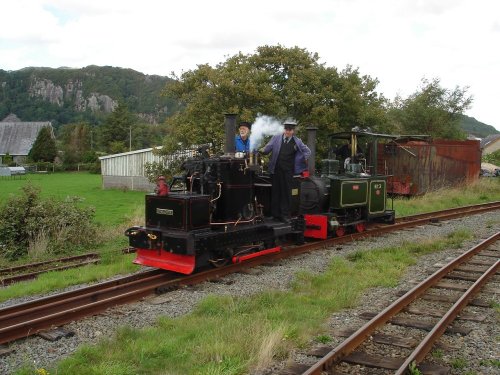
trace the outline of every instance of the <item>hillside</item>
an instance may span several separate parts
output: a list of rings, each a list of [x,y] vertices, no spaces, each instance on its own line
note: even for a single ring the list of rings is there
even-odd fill
[[[178,108],[177,102],[161,95],[162,90],[172,79],[156,75],[147,75],[133,70],[106,66],[88,66],[82,69],[30,67],[15,71],[5,71],[0,69],[0,120],[12,113],[24,121],[51,121],[54,127],[58,125],[83,121],[93,124],[97,124],[116,107],[120,100],[125,103],[129,111],[137,115],[148,123],[160,123],[168,116],[172,115]],[[493,126],[485,124],[473,118],[463,115],[461,125],[462,129],[467,133],[483,138],[491,134],[499,133]]]
[[[500,133],[496,128],[490,125],[485,124],[475,119],[475,118],[463,115],[461,123],[461,128],[467,133],[465,134],[470,134],[475,136],[479,138],[484,138],[489,135],[496,134]]]
[[[56,69],[35,67],[26,68],[16,71],[8,71],[0,70],[0,119],[6,117],[9,113],[14,113],[24,121],[51,121],[55,127],[61,124],[82,121],[97,123],[114,109],[120,101],[124,102],[130,111],[137,114],[146,122],[157,123],[176,110],[176,103],[172,100],[161,96],[161,92],[170,79],[166,77],[154,75],[146,75],[133,70],[111,67],[89,66],[81,69],[61,68]]]

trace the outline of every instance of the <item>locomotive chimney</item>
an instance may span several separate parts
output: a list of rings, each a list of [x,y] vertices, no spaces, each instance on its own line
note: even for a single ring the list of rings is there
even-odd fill
[[[234,154],[235,150],[235,140],[236,118],[236,114],[225,114],[225,146],[224,151],[226,155],[230,154]]]
[[[306,128],[307,132],[307,145],[311,151],[311,154],[308,161],[308,167],[310,176],[313,176],[315,173],[316,141],[316,135],[318,128],[316,127],[311,126]]]

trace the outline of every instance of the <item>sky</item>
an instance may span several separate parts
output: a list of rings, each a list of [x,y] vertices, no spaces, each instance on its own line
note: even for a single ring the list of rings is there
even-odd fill
[[[143,73],[167,76],[195,69],[202,64],[215,65],[238,53],[253,54],[258,46],[269,45],[296,46],[319,55],[321,63],[341,70],[349,66],[357,68],[361,74],[378,79],[377,91],[392,100],[397,94],[404,98],[419,90],[423,79],[439,79],[442,87],[450,90],[467,88],[467,93],[473,97],[472,107],[464,113],[500,130],[500,42],[500,0],[256,0],[250,1],[208,0],[2,0],[0,4],[2,19],[0,30],[0,70],[16,70],[31,66],[80,68],[90,65],[130,68]]]

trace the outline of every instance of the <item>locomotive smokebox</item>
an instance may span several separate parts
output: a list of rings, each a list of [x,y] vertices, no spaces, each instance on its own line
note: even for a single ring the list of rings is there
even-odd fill
[[[225,146],[224,151],[226,155],[233,154],[234,154],[235,150],[235,140],[236,118],[236,114],[225,114]]]
[[[309,158],[308,163],[309,174],[312,176],[315,174],[315,165],[316,143],[316,135],[318,128],[316,127],[311,126],[306,128],[307,132],[307,145],[311,151],[311,154]]]

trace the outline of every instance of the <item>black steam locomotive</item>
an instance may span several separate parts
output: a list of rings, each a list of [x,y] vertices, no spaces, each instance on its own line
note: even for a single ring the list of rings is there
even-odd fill
[[[386,175],[368,172],[366,159],[356,154],[358,138],[377,135],[364,132],[337,133],[330,139],[349,141],[352,150],[345,160],[339,160],[332,155],[321,162],[321,172],[318,176],[314,172],[315,128],[308,128],[308,144],[312,152],[309,165],[309,175],[294,176],[292,190],[292,219],[287,223],[273,221],[270,217],[272,179],[264,172],[255,153],[249,155],[234,153],[234,143],[235,115],[226,115],[225,126],[226,135],[225,154],[221,156],[209,157],[205,151],[183,163],[183,174],[173,179],[168,196],[146,195],[146,226],[128,228],[125,233],[129,238],[129,244],[137,250],[135,263],[187,274],[209,265],[218,266],[251,258],[280,250],[280,244],[284,241],[304,242],[304,238],[324,239],[334,236],[341,236],[350,231],[364,232],[366,223],[372,221],[394,222],[394,211],[386,209]]]

